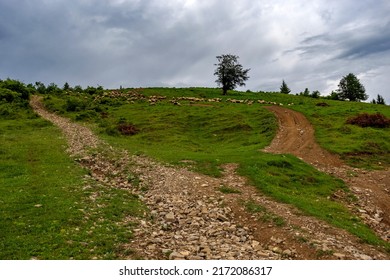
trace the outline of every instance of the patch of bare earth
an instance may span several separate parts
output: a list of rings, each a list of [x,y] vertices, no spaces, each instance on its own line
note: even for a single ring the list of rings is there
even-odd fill
[[[305,216],[292,206],[278,203],[262,195],[242,177],[236,174],[237,165],[229,164],[224,166],[224,177],[214,178],[192,172],[186,169],[165,165],[141,156],[129,156],[125,151],[114,149],[96,137],[88,128],[46,111],[38,97],[33,96],[31,104],[37,113],[55,124],[61,129],[68,140],[70,154],[76,157],[78,162],[90,170],[93,179],[109,187],[126,189],[139,196],[149,209],[143,218],[127,217],[122,223],[135,223],[134,238],[127,244],[120,245],[125,252],[133,249],[137,252],[136,256],[145,259],[388,259],[385,254],[366,244],[362,244],[357,238],[346,232],[328,225],[314,218]],[[260,211],[248,211],[248,200],[254,205],[261,205]],[[234,189],[237,193],[222,193],[220,187]],[[135,257],[124,253],[122,258]]]

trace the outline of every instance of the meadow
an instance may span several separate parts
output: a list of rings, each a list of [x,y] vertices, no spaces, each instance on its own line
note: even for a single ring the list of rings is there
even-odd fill
[[[128,242],[132,235],[133,223],[123,223],[124,216],[142,216],[145,208],[138,199],[126,191],[106,187],[88,178],[88,172],[66,154],[67,144],[60,131],[50,123],[37,117],[25,101],[18,97],[11,103],[0,102],[0,110],[3,114],[0,121],[0,260],[40,259],[114,259],[130,256],[134,257],[134,252],[123,250],[121,245]]]
[[[320,172],[292,155],[275,155],[261,152],[274,138],[277,128],[277,121],[274,115],[265,109],[265,105],[254,102],[251,106],[244,103],[231,103],[231,99],[252,101],[262,100],[275,102],[304,113],[314,125],[319,143],[328,150],[338,154],[350,164],[371,169],[380,169],[389,166],[389,154],[390,150],[389,129],[361,128],[346,124],[348,118],[362,111],[371,112],[379,112],[389,116],[388,106],[360,103],[335,101],[275,93],[230,92],[228,96],[222,97],[218,89],[189,88],[183,89],[156,88],[126,89],[111,92],[117,97],[109,96],[98,98],[85,95],[79,96],[69,95],[69,98],[51,96],[46,98],[46,103],[49,108],[90,126],[105,140],[116,147],[125,149],[134,154],[143,154],[161,161],[185,167],[212,176],[221,176],[221,166],[226,163],[237,163],[239,167],[238,172],[246,177],[260,191],[282,202],[292,204],[308,215],[312,215],[351,232],[366,242],[373,244],[385,244],[341,203],[328,199],[337,190],[349,191],[341,180]],[[135,131],[133,135],[122,135],[118,128],[123,125],[132,127]],[[196,102],[178,97],[195,97],[203,100]],[[315,106],[324,101],[330,106]],[[135,96],[134,100],[126,98],[126,94]],[[150,99],[161,100],[151,104]],[[353,194],[348,194],[349,199],[354,200]],[[207,100],[219,98],[218,102]]]
[[[363,128],[346,124],[347,119],[361,112],[375,113],[379,112],[390,118],[389,106],[352,102],[345,102],[274,93],[233,91],[222,97],[220,89],[200,88],[145,88],[78,92],[70,90],[43,94],[45,104],[48,109],[89,126],[103,139],[115,147],[128,150],[131,154],[146,155],[159,161],[184,167],[212,176],[221,176],[223,163],[238,163],[238,173],[244,176],[261,192],[281,202],[292,204],[305,213],[347,230],[359,237],[365,242],[390,249],[390,245],[379,238],[341,203],[327,199],[338,190],[350,192],[341,180],[320,172],[292,155],[275,155],[265,153],[261,150],[270,143],[277,131],[277,119],[256,100],[272,101],[303,113],[314,126],[317,140],[322,147],[341,156],[348,164],[369,169],[382,169],[390,166],[390,128]],[[0,120],[0,259],[102,259],[113,259],[128,256],[136,257],[131,250],[124,252],[121,246],[132,238],[133,223],[121,223],[125,216],[140,216],[146,209],[136,196],[130,194],[124,190],[108,188],[89,179],[88,172],[70,158],[66,152],[66,143],[59,130],[49,123],[37,117],[29,107],[26,98],[15,95],[12,100],[0,99]],[[228,99],[256,101],[251,105],[231,103]],[[178,97],[194,97],[204,99],[200,101],[179,100]],[[124,136],[121,127],[131,132]],[[162,97],[156,102],[150,102],[151,98]],[[95,193],[99,194],[97,200],[90,198]],[[220,102],[207,102],[218,97]],[[329,106],[316,106],[324,102]],[[353,194],[349,194],[349,199],[354,200]]]

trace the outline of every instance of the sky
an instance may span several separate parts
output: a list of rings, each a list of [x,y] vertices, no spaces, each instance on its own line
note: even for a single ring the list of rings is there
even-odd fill
[[[295,94],[307,88],[311,91],[319,90],[323,96],[337,89],[341,77],[354,73],[365,87],[370,101],[379,94],[390,104],[390,91],[388,85],[390,74],[390,1],[386,0],[284,0],[66,0],[0,0],[0,79],[12,78],[27,83],[42,82],[46,84],[53,82],[60,86],[67,82],[72,86],[79,85],[84,87],[101,85],[105,88],[136,87],[217,87],[214,75],[216,56],[224,54],[239,55],[239,62],[245,68],[250,68],[248,82],[237,90],[268,91],[279,91],[283,79]]]

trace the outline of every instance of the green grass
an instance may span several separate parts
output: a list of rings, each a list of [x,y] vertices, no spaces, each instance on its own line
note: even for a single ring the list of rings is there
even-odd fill
[[[94,258],[103,259],[114,259],[132,253],[121,250],[121,244],[127,243],[132,236],[131,231],[134,225],[122,222],[126,215],[141,215],[144,209],[137,198],[123,190],[111,189],[100,185],[90,180],[83,179],[87,172],[78,165],[65,153],[66,143],[59,130],[44,120],[37,118],[27,109],[16,108],[18,119],[0,120],[0,259],[90,259]]]
[[[260,216],[259,218],[264,222],[271,222],[275,224],[276,226],[281,227],[286,225],[286,221],[281,217],[268,211],[264,206],[260,205],[255,202],[251,200],[249,201],[244,202],[245,209],[250,213],[256,214]]]
[[[374,168],[390,167],[390,128],[374,128],[366,127],[364,128],[353,125],[346,124],[346,120],[363,112],[370,113],[381,113],[390,118],[390,113],[389,106],[378,105],[354,102],[327,101],[330,107],[322,107],[306,105],[293,107],[297,110],[305,114],[315,128],[316,134],[316,138],[320,145],[331,152],[338,154],[352,166],[371,169]]]
[[[350,232],[359,237],[367,243],[386,246],[390,249],[389,244],[381,241],[376,235],[344,206],[338,202],[329,199],[334,192],[341,189],[347,193],[349,193],[343,182],[319,171],[290,155],[267,155],[259,157],[254,157],[242,163],[239,172],[250,179],[252,184],[256,186],[264,193],[272,197],[281,202],[291,204],[295,206],[306,214],[319,218],[335,226],[345,229]]]
[[[308,215],[312,215],[338,227],[345,229],[359,237],[365,242],[390,248],[389,244],[382,241],[341,203],[328,199],[332,194],[341,189],[348,193],[347,189],[342,181],[318,171],[293,156],[267,154],[260,151],[273,140],[277,127],[276,118],[261,105],[256,103],[251,106],[243,104],[219,103],[205,103],[191,104],[187,101],[180,101],[181,106],[174,106],[167,100],[152,106],[145,100],[131,103],[124,100],[107,98],[102,102],[90,102],[87,116],[80,117],[80,112],[64,112],[70,117],[88,122],[103,138],[114,146],[126,149],[135,154],[144,154],[162,161],[185,166],[208,175],[221,176],[221,165],[225,163],[239,163],[239,174],[247,177],[259,190],[281,202],[292,204]],[[292,103],[290,107],[304,113],[315,126],[317,140],[327,149],[340,154],[350,161],[354,158],[349,153],[366,151],[367,143],[376,143],[378,149],[367,155],[358,154],[356,160],[359,164],[370,168],[379,167],[378,160],[385,166],[390,162],[382,156],[389,153],[389,129],[365,129],[344,125],[347,118],[363,110],[370,112],[377,111],[389,116],[388,107],[361,103],[341,102],[326,100],[330,107],[317,107],[316,103],[325,101],[305,97],[272,93],[252,93],[232,92],[224,98],[249,99],[261,99],[285,104]],[[169,89],[153,88],[140,91],[146,96],[159,95],[172,97],[189,96],[205,98],[221,97],[219,89]],[[132,136],[120,136],[115,127],[121,122],[130,123],[139,129],[139,133]],[[64,110],[65,97],[60,100],[53,97],[49,102],[58,111]],[[348,127],[351,133],[340,132],[340,127]],[[79,96],[79,101],[88,100],[89,96]],[[104,111],[104,116],[95,112]]]
[[[222,98],[224,105],[228,99],[256,100],[260,99],[283,104],[288,107],[301,112],[307,117],[314,126],[317,140],[322,147],[339,155],[352,166],[370,169],[385,168],[390,166],[390,128],[383,129],[375,128],[363,128],[352,125],[346,124],[347,119],[363,112],[372,113],[380,113],[390,118],[389,106],[371,104],[360,102],[347,102],[322,99],[317,99],[301,96],[296,96],[291,94],[246,92],[230,91],[228,96],[222,96],[220,89],[204,88],[147,88],[135,90],[145,96],[165,96],[169,99],[177,96],[204,98]],[[98,102],[93,102],[91,96],[86,94],[73,94],[65,93],[60,96],[49,96],[45,106],[55,111],[66,114],[77,120],[97,120],[102,112],[111,112],[115,108],[119,112],[114,112],[113,116],[131,117],[130,121],[138,119],[143,116],[128,115],[131,112],[121,113],[121,110],[132,108],[130,104],[123,98],[114,98],[104,97]],[[227,106],[225,112],[229,112],[229,108],[244,111],[251,107],[243,104],[235,104],[231,107]],[[151,109],[145,106],[144,109],[155,111],[154,118],[158,118],[158,109]],[[74,108],[75,112],[65,112],[69,105]],[[184,112],[183,108],[169,109],[174,112]],[[321,102],[328,103],[328,107],[315,106]],[[112,133],[117,132],[115,127],[105,128]],[[124,89],[120,92],[127,93],[129,89]],[[166,121],[170,121],[169,116],[164,116]],[[214,114],[215,119],[219,121],[219,116]],[[138,102],[135,107],[143,107]],[[204,103],[210,105],[214,105],[217,103]],[[188,106],[188,102],[180,102]],[[209,111],[215,111],[210,106]],[[158,123],[164,125],[163,120]],[[194,109],[194,114],[199,114]],[[231,120],[235,120],[233,114]],[[193,121],[189,117],[187,121]],[[122,105],[127,104],[127,108]],[[164,115],[165,108],[162,109]],[[275,131],[273,126],[271,131]],[[139,110],[135,111],[139,114]]]
[[[390,166],[390,128],[363,128],[353,125],[346,124],[347,119],[364,112],[372,114],[375,113],[380,113],[390,118],[390,111],[388,106],[358,102],[337,101],[322,99],[315,99],[307,97],[274,93],[252,93],[252,99],[253,97],[284,104],[292,104],[287,107],[303,113],[307,117],[315,129],[315,134],[317,142],[324,148],[331,152],[338,154],[350,165],[362,168],[373,169],[379,169]],[[325,107],[315,105],[323,101],[329,105]]]
[[[242,192],[238,190],[233,188],[224,186],[220,186],[220,188],[218,189],[221,193],[228,194],[239,194]]]

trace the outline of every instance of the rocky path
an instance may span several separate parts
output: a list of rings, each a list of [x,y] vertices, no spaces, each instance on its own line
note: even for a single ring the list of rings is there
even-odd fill
[[[46,111],[38,97],[34,96],[30,104],[39,115],[57,125],[68,139],[70,155],[91,171],[92,178],[109,187],[126,189],[138,195],[148,207],[150,211],[144,218],[127,217],[124,222],[134,222],[138,225],[134,231],[134,238],[124,246],[136,251],[142,259],[388,259],[387,255],[366,244],[361,244],[357,238],[342,230],[335,228],[313,218],[305,216],[292,206],[278,203],[260,194],[235,172],[237,166],[230,164],[224,166],[224,176],[220,178],[213,178],[183,169],[158,163],[146,157],[130,156],[124,151],[115,149],[97,138],[90,130],[83,126]],[[221,188],[232,188],[236,193],[222,193]],[[129,174],[135,174],[134,178],[129,179]]]

